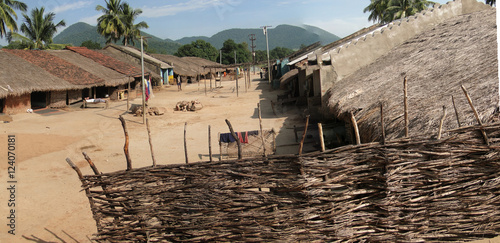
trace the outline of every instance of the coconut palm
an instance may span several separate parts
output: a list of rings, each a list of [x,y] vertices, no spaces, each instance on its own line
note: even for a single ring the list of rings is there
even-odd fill
[[[369,19],[370,21],[382,23],[387,23],[392,21],[396,19],[404,18],[415,14],[421,11],[426,9],[435,3],[431,1],[423,0],[371,0],[370,5],[365,8],[363,12],[370,12]]]
[[[371,0],[371,2],[369,6],[368,6],[364,9],[364,13],[369,12],[370,12],[368,19],[370,21],[382,23],[386,23],[391,21],[389,17],[391,16],[387,13],[387,9],[389,5],[389,0]]]
[[[17,13],[16,15],[15,9],[23,11],[23,12],[27,10],[27,5],[24,3],[19,1],[13,0],[0,0],[0,38],[1,38],[8,33],[6,29],[8,29],[12,32],[14,32],[18,30],[16,22],[17,18]]]
[[[409,16],[414,15],[419,12],[426,9],[430,6],[435,4],[434,2],[425,0],[391,0],[390,5],[387,10],[393,16],[393,20],[398,19],[404,18]]]
[[[53,37],[57,32],[57,28],[65,26],[64,20],[62,20],[56,24],[54,24],[55,13],[50,12],[45,15],[45,7],[39,8],[41,9],[36,8],[32,10],[30,16],[23,14],[24,18],[24,22],[20,28],[21,31],[25,36],[10,32],[8,35],[9,42],[16,40],[21,42],[26,48],[31,49],[45,49],[49,47],[49,45],[53,43]]]
[[[99,5],[96,8],[97,11],[100,11],[104,14],[98,18],[97,29],[98,33],[106,38],[106,43],[116,42],[122,37],[126,29],[125,24],[122,20],[123,5],[120,0],[105,0],[106,4],[106,7]]]
[[[485,0],[485,3],[491,5],[491,6],[496,5],[496,0]]]
[[[135,44],[135,40],[137,40],[141,37],[141,33],[140,29],[147,28],[148,28],[148,26],[146,22],[142,21],[138,24],[134,24],[136,18],[142,13],[142,9],[134,9],[129,6],[129,4],[125,3],[124,3],[122,7],[122,21],[125,25],[125,29],[123,35],[123,43],[126,47],[128,43],[130,43]]]

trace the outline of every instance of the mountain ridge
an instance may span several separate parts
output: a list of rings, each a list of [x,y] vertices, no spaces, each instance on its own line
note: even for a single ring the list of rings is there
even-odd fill
[[[148,36],[148,50],[153,52],[165,54],[174,54],[180,46],[187,44],[200,39],[212,44],[215,48],[220,49],[223,45],[224,41],[231,39],[238,43],[246,42],[250,49],[251,42],[249,39],[249,34],[255,34],[256,40],[254,43],[256,50],[266,50],[266,45],[265,36],[262,29],[240,28],[233,28],[220,31],[210,37],[204,36],[198,36],[186,37],[176,40],[166,39],[162,39],[143,31],[143,36]],[[299,49],[301,45],[309,45],[319,41],[323,44],[328,44],[341,38],[320,28],[308,25],[301,27],[283,24],[268,30],[269,48],[283,47],[291,49]],[[99,43],[105,47],[105,38],[99,35],[96,27],[85,23],[80,22],[72,25],[67,28],[54,37],[54,43],[59,44],[70,44],[76,46],[80,46],[82,42],[89,40]]]

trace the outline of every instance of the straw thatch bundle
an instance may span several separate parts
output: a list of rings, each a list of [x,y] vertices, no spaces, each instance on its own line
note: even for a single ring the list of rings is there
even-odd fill
[[[82,177],[83,186],[86,190],[98,229],[97,240],[102,242],[135,241],[163,242],[194,241],[257,241],[261,242],[278,241],[292,242],[303,241],[340,241],[361,242],[384,241],[388,242],[463,241],[500,235],[500,123],[483,127],[468,127],[445,133],[443,141],[423,137],[395,140],[384,145],[376,143],[344,147],[322,153],[314,153],[301,156],[284,156],[181,165],[158,166]],[[490,147],[484,144],[481,128],[485,131],[490,141]]]
[[[476,124],[473,114],[460,88],[462,84],[469,90],[476,108],[481,111],[480,116],[484,123],[494,111],[499,101],[498,92],[497,57],[495,8],[452,18],[407,41],[379,59],[374,63],[339,81],[329,91],[329,106],[333,115],[348,122],[352,111],[359,123],[362,142],[381,141],[379,103],[384,105],[385,116],[392,119],[386,121],[387,137],[391,139],[404,136],[401,127],[404,123],[403,112],[403,80],[406,76],[408,81],[409,125],[410,134],[435,133],[442,115],[442,107],[446,106],[448,115],[445,120],[444,129],[458,128],[452,100],[454,98],[462,126]]]

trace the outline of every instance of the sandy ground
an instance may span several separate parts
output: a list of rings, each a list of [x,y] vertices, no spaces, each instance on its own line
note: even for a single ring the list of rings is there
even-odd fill
[[[126,164],[123,152],[124,136],[120,121],[116,119],[121,115],[126,119],[130,138],[130,152],[134,168],[152,165],[146,128],[141,118],[126,113],[127,101],[111,102],[109,109],[95,108],[80,109],[76,108],[47,115],[39,114],[20,114],[12,116],[13,122],[0,124],[0,172],[0,186],[5,189],[0,190],[0,242],[89,242],[96,229],[87,198],[81,190],[81,185],[76,174],[64,160],[69,158],[78,165],[84,175],[93,173],[80,152],[86,151],[101,172],[110,172],[126,169]],[[277,154],[297,153],[298,149],[293,131],[293,125],[303,126],[304,121],[298,108],[281,109],[277,106],[275,115],[271,107],[271,100],[276,101],[276,95],[283,91],[272,91],[268,82],[255,79],[247,91],[241,79],[238,98],[234,80],[222,82],[223,88],[218,88],[206,94],[204,82],[184,86],[182,91],[178,93],[176,85],[154,93],[149,105],[168,108],[164,116],[149,117],[155,156],[158,164],[185,163],[183,139],[185,122],[187,122],[187,138],[189,162],[208,161],[208,126],[211,125],[213,158],[218,159],[219,153],[217,132],[225,133],[229,131],[224,119],[229,119],[235,131],[258,130],[259,126],[257,103],[261,104],[263,129],[274,128],[277,133]],[[9,183],[7,154],[9,135],[15,135],[16,170],[14,174],[16,183]],[[198,99],[205,106],[202,110],[194,112],[180,112],[173,109],[178,101]],[[9,226],[10,209],[15,209],[15,235],[8,234]],[[11,185],[15,185],[15,207],[8,207],[9,199],[12,195],[7,188]],[[131,101],[131,104],[141,104],[141,98]]]

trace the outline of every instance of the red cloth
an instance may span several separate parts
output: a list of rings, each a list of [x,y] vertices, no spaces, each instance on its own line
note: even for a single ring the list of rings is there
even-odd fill
[[[248,143],[248,132],[238,132],[237,134],[239,138],[241,143]]]

